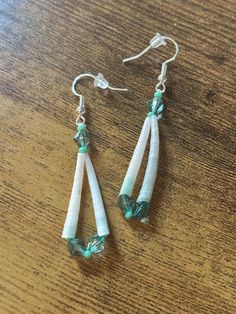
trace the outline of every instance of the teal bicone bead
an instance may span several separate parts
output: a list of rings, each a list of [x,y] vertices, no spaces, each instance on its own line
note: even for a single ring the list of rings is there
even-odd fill
[[[77,131],[73,139],[77,144],[80,147],[87,146],[89,144],[90,140],[90,136],[89,132],[86,127],[86,125],[81,123],[81,124],[78,125]]]
[[[121,194],[118,199],[117,205],[122,211],[126,220],[128,220],[132,218],[135,218],[144,223],[148,222],[149,218],[149,202],[145,201],[140,201],[138,202],[133,199],[129,196],[125,194]]]
[[[86,129],[86,124],[82,123],[80,123],[79,125],[78,123],[77,130],[80,131]]]
[[[125,194],[121,194],[118,199],[117,205],[122,211],[125,217],[125,219],[129,220],[129,219],[133,217],[133,211],[135,208],[135,203],[133,199],[129,196]]]
[[[147,221],[147,217],[149,216],[149,209],[150,205],[149,202],[145,201],[140,201],[142,202],[136,202],[136,207],[134,212],[133,215],[135,217],[139,220],[143,222]]]
[[[156,91],[152,99],[147,102],[148,107],[149,111],[148,116],[152,116],[152,114],[155,114],[159,120],[162,116],[162,112],[164,111],[164,105],[161,99],[162,98],[162,94],[161,91]]]
[[[72,256],[82,256],[86,258],[88,258],[92,257],[92,255],[100,253],[104,251],[104,248],[105,236],[93,236],[87,239],[79,238],[69,239],[67,248],[71,255]]]

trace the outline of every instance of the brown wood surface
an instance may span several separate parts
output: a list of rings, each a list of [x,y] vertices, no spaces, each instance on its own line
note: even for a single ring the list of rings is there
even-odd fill
[[[68,0],[0,0],[0,57],[1,161],[0,280],[0,313],[52,313],[151,313],[236,314],[235,290],[236,286],[235,169],[235,89],[233,76],[235,72],[235,0],[186,1],[182,0],[153,1],[95,0],[84,1]],[[66,243],[60,238],[70,195],[75,163],[76,147],[73,142],[75,111],[78,101],[70,91],[72,79],[81,72],[103,73],[112,85],[130,88],[128,93],[114,92],[107,94],[94,89],[91,80],[81,82],[80,90],[86,96],[87,120],[92,139],[91,154],[103,195],[111,231],[104,256],[86,260],[69,258],[66,248]],[[153,195],[150,224],[127,223],[115,205],[117,196],[147,111],[145,103],[153,93],[162,62],[174,52],[171,45],[150,52],[144,57],[123,67],[121,59],[142,51],[156,32],[173,37],[179,44],[181,51],[176,61],[169,66],[167,90],[164,98],[166,111],[160,123],[161,150],[158,178]],[[85,180],[79,235],[87,235],[95,232],[89,188]],[[138,182],[138,188],[142,180],[144,164]]]

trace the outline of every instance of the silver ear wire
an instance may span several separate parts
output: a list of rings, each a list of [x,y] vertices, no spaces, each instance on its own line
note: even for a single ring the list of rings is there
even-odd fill
[[[104,78],[102,74],[100,73],[96,76],[92,74],[88,73],[84,73],[86,74],[81,74],[75,78],[72,84],[72,86],[71,88],[74,95],[79,97],[79,105],[76,110],[79,114],[79,115],[76,120],[76,124],[78,124],[81,120],[83,124],[84,122],[85,124],[85,117],[84,119],[85,109],[85,99],[83,95],[78,93],[76,89],[78,83],[80,79],[87,77],[90,77],[94,79],[94,86],[103,89],[107,89],[118,91],[128,91],[128,89],[124,88],[118,88],[110,86],[108,81]]]
[[[163,38],[159,33],[155,33],[157,34],[150,40],[149,45],[149,46],[145,48],[142,52],[137,55],[127,58],[123,60],[123,65],[126,62],[132,61],[136,59],[137,59],[145,54],[149,49],[154,48],[154,49],[157,48],[162,45],[166,45],[166,43]]]
[[[179,52],[179,48],[178,45],[172,38],[160,35],[161,34],[157,33],[156,34],[150,41],[149,46],[145,48],[142,52],[137,55],[127,58],[123,60],[123,64],[130,61],[137,59],[145,54],[149,49],[153,48],[157,48],[162,45],[166,45],[166,41],[171,41],[175,46],[175,50],[176,48],[175,54],[170,58],[162,63],[161,72],[159,76],[158,77],[158,81],[159,81],[156,86],[156,91],[161,86],[163,87],[162,92],[166,91],[165,90],[165,83],[167,79],[167,74],[166,76],[167,70],[167,64],[170,62],[174,61],[177,56]]]

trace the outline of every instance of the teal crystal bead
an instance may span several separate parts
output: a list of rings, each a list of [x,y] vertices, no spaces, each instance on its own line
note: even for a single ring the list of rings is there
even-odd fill
[[[152,99],[147,102],[148,107],[149,111],[149,112],[153,112],[158,118],[161,118],[162,114],[162,113],[164,110],[164,104],[161,99],[162,97],[162,96],[161,92],[156,91]]]
[[[149,214],[149,202],[145,201],[140,201],[142,202],[136,202],[136,207],[134,212],[133,215],[135,217],[139,220],[143,222],[147,222]]]
[[[119,196],[118,200],[117,205],[122,211],[127,221],[128,220],[132,218],[135,218],[139,220],[144,223],[148,222],[149,212],[149,202],[145,201],[137,202],[129,196],[125,194],[123,194]]]
[[[89,258],[93,256],[91,255],[97,254],[104,251],[105,236],[93,236],[87,239],[79,238],[70,239],[69,238],[67,247],[69,252],[70,252],[71,256],[82,256],[86,258]]]
[[[88,130],[87,129],[85,124],[82,123],[78,125],[77,131],[73,139],[77,144],[80,147],[85,147],[89,144],[90,140],[90,135]]]
[[[118,200],[117,205],[123,212],[126,219],[128,220],[133,217],[133,211],[135,208],[135,202],[132,198],[125,194],[122,194],[121,196],[120,194]]]

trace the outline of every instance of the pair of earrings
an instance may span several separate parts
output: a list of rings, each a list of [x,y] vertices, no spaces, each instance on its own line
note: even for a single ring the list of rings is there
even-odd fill
[[[86,77],[90,77],[94,79],[94,86],[103,89],[107,89],[119,91],[129,91],[127,89],[111,87],[108,82],[104,78],[100,73],[96,76],[89,74],[82,74],[76,77],[72,85],[72,93],[80,98],[79,105],[77,109],[78,115],[76,122],[77,130],[74,139],[79,148],[73,185],[66,219],[63,230],[62,237],[68,241],[68,250],[72,256],[76,256],[80,255],[86,258],[90,258],[93,255],[104,251],[104,245],[105,239],[109,234],[109,230],[106,215],[100,190],[97,179],[88,151],[88,146],[90,142],[90,135],[85,122],[85,105],[84,96],[78,93],[76,89],[79,80]],[[157,174],[159,151],[159,138],[158,121],[162,116],[164,105],[162,101],[162,96],[166,89],[165,84],[167,80],[167,67],[169,62],[173,61],[177,57],[179,50],[177,43],[171,38],[157,34],[151,40],[149,46],[137,55],[123,60],[123,63],[137,59],[146,53],[149,49],[158,47],[162,45],[166,45],[166,41],[172,42],[175,46],[175,54],[169,59],[162,63],[161,73],[158,77],[158,82],[155,88],[155,92],[151,100],[147,103],[149,112],[145,120],[135,149],[119,194],[117,205],[122,211],[126,219],[135,218],[144,223],[148,222],[149,210],[149,206]],[[84,168],[86,168],[92,199],[96,223],[97,235],[91,237],[87,239],[80,238],[76,238],[77,228],[80,208],[82,187],[83,183]],[[132,193],[141,164],[146,146],[150,133],[150,147],[147,165],[142,186],[138,197],[136,201],[132,198]]]

